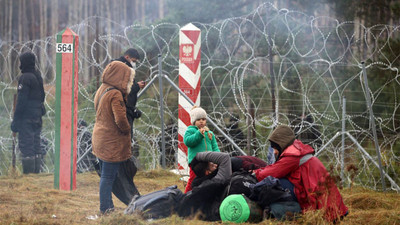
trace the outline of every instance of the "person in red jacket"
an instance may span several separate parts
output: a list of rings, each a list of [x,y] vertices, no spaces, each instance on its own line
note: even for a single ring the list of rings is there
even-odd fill
[[[345,205],[338,189],[335,183],[324,166],[318,158],[312,155],[315,151],[311,146],[304,144],[299,140],[296,140],[293,130],[289,127],[285,125],[280,125],[274,130],[269,139],[277,157],[277,161],[273,164],[254,171],[258,181],[260,181],[269,176],[277,178],[287,178],[294,186],[293,191],[301,207],[302,211],[322,209],[325,213],[325,218],[329,221],[333,221],[348,214],[348,209]]]

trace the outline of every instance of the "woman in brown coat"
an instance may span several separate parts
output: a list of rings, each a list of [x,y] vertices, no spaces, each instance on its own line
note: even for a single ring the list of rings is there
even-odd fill
[[[120,163],[130,158],[131,154],[130,148],[131,132],[131,128],[126,116],[126,112],[125,99],[132,87],[135,71],[121,62],[114,61],[107,65],[102,75],[102,84],[97,91],[94,100],[96,112],[96,121],[94,126],[92,143],[93,147],[93,154],[99,158],[101,171],[100,186],[100,211],[104,214],[114,209],[111,192],[113,184],[118,172]]]

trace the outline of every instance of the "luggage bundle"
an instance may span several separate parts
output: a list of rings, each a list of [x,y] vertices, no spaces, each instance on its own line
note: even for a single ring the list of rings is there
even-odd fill
[[[247,171],[233,173],[229,187],[228,195],[221,204],[220,209],[220,216],[222,221],[226,221],[239,223],[244,222],[259,222],[264,219],[271,218],[275,218],[281,220],[290,219],[297,214],[301,213],[301,208],[297,201],[292,196],[289,191],[281,187],[280,180],[270,176],[259,182]]]
[[[178,189],[176,185],[141,196],[135,196],[124,212],[126,214],[132,214],[136,213],[141,215],[146,219],[158,219],[167,217],[175,213],[181,217],[188,218],[197,216],[200,219],[208,221],[226,221],[239,223],[244,222],[259,222],[266,218],[288,219],[289,214],[292,216],[301,212],[300,206],[292,197],[289,192],[281,187],[278,179],[272,177],[268,177],[259,183],[249,172],[242,171],[233,173],[229,183],[224,183],[212,182],[209,180],[205,181],[186,194],[184,194]]]
[[[179,204],[184,195],[177,187],[178,186],[174,185],[161,190],[150,193],[145,195],[139,196],[135,196],[124,212],[126,214],[132,214],[136,213],[142,215],[146,219],[157,219],[164,218],[169,216],[176,211]]]

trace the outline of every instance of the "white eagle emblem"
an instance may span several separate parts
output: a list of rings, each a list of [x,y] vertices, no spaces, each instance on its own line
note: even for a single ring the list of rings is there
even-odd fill
[[[189,57],[187,56],[191,55],[193,48],[192,50],[192,46],[183,46],[183,52],[186,57]]]

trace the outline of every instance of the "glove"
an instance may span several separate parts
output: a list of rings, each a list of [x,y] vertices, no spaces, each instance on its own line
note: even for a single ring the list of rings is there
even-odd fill
[[[136,107],[133,113],[133,118],[140,118],[142,114],[142,112],[138,109]]]
[[[12,132],[17,133],[18,132],[19,124],[16,120],[13,120],[11,124],[11,128]]]

